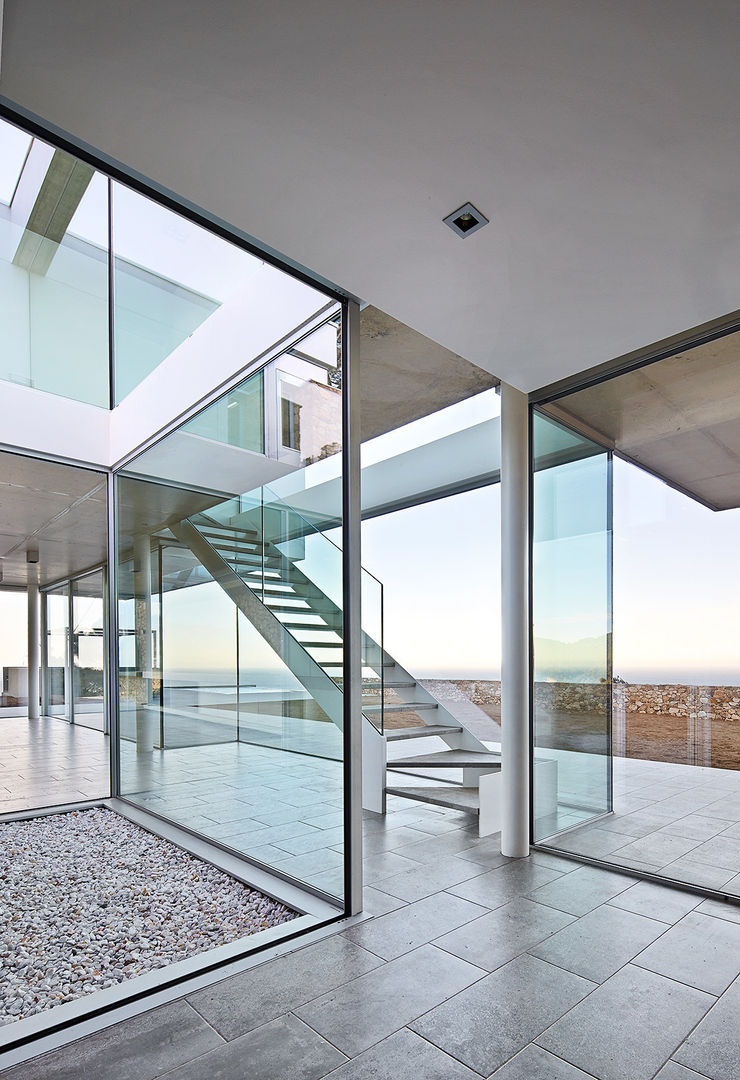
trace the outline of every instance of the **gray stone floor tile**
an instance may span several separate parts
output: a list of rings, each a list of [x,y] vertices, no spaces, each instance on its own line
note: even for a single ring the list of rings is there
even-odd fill
[[[296,1014],[348,1056],[355,1056],[484,976],[482,970],[429,945],[425,945],[413,952],[400,957],[298,1009]]]
[[[705,888],[723,889],[734,876],[734,871],[693,860],[693,852],[663,867],[661,872],[668,877]]]
[[[531,891],[527,895],[537,902],[566,911],[574,915],[583,915],[606,901],[628,889],[635,883],[635,879],[626,874],[603,870],[597,867],[589,867],[583,866],[570,873]]]
[[[699,904],[695,910],[699,913],[704,914],[723,919],[730,922],[736,923],[740,923],[740,905],[728,902],[711,899],[707,899]]]
[[[549,852],[536,850],[530,850],[529,860],[536,864],[551,868],[565,874],[576,871],[582,864],[577,861]]]
[[[698,814],[691,814],[663,827],[661,831],[701,841],[705,841],[724,831],[731,825],[730,821]]]
[[[604,982],[668,929],[668,925],[637,914],[607,905],[602,905],[529,950],[535,956],[573,972],[596,983]]]
[[[699,841],[678,836],[663,832],[654,832],[620,848],[616,852],[622,860],[638,861],[658,867],[662,867],[686,855],[701,846]]]
[[[574,921],[571,915],[519,897],[472,923],[467,924],[435,940],[435,945],[491,972]]]
[[[512,862],[509,858],[501,854],[500,847],[500,841],[495,844],[482,845],[484,844],[472,846],[458,852],[459,858],[478,863],[489,869],[494,869]]]
[[[720,995],[740,973],[740,925],[694,912],[690,913],[635,958],[635,964],[714,995]]]
[[[562,1059],[555,1057],[548,1052],[534,1044],[530,1044],[511,1059],[493,1074],[492,1080],[593,1080],[590,1076]]]
[[[630,964],[604,983],[536,1040],[540,1046],[602,1080],[650,1080],[716,1000],[711,996]]]
[[[301,880],[306,879],[309,875],[343,866],[343,856],[330,848],[324,848],[305,853],[301,855],[292,856],[284,851],[282,859],[274,864],[279,869]]]
[[[464,851],[468,856],[472,850],[476,850],[480,845],[476,837],[460,829],[435,836],[430,836],[417,832],[417,839],[404,843],[403,847],[396,848],[397,853],[422,864],[429,865],[437,858],[449,855],[456,855],[461,858]],[[500,850],[498,840],[495,845]]]
[[[671,815],[665,816],[654,813],[652,807],[656,804],[651,804],[650,808],[632,813],[616,813],[607,818],[599,821],[596,827],[601,832],[608,832],[624,834],[628,838],[637,839],[661,830],[671,823],[674,819]]]
[[[691,857],[693,861],[724,869],[730,870],[736,873],[740,872],[740,840],[720,834],[694,848],[691,852]]]
[[[675,1060],[711,1080],[736,1080],[740,1074],[740,1025],[737,1020],[740,1015],[740,980],[737,980],[723,995],[674,1055]]]
[[[620,848],[637,839],[634,835],[615,832],[598,827],[582,831],[576,831],[567,834],[558,840],[552,842],[554,847],[580,854],[601,858],[605,857]]]
[[[484,868],[479,865],[462,860],[453,855],[438,860],[431,865],[419,865],[416,869],[381,879],[378,888],[408,902],[413,902],[484,873]]]
[[[344,829],[340,827],[328,830],[318,830],[309,826],[310,831],[299,836],[286,838],[277,842],[276,845],[292,855],[302,854],[332,845],[342,844],[344,837]]]
[[[378,1043],[331,1074],[330,1080],[480,1080],[475,1073],[408,1029],[404,1028]]]
[[[376,882],[383,878],[392,876],[410,870],[418,869],[418,863],[396,851],[382,851],[373,854],[363,859],[363,880],[369,884]]]
[[[647,881],[641,881],[609,900],[609,905],[618,907],[667,923],[674,923],[678,921],[701,903],[701,897],[693,893]]]
[[[344,816],[340,810],[329,810],[331,811],[307,815],[302,813],[300,819],[303,823],[318,828],[326,830],[333,829],[343,826]]]
[[[373,916],[378,917],[404,906],[406,902],[374,888],[373,886],[365,886],[363,889],[363,906],[365,911]]]
[[[740,896],[740,873],[731,879],[724,885],[724,889],[730,894],[737,897]]]
[[[593,990],[595,984],[530,956],[526,955],[514,960],[450,1000],[445,1002],[410,1025],[412,1029],[485,1077],[509,1059]]]
[[[676,1061],[669,1061],[656,1075],[655,1080],[707,1080],[706,1077],[677,1063]]]
[[[295,1016],[289,1015],[270,1022],[167,1074],[167,1080],[246,1080],[310,1080],[319,1080],[347,1060],[345,1056]]]
[[[486,909],[448,893],[440,893],[360,924],[346,931],[344,936],[386,960],[391,960],[487,913]]]
[[[399,849],[421,842],[426,842],[428,839],[427,835],[411,828],[402,826],[400,827],[381,831],[367,828],[363,830],[363,852],[366,857],[377,852],[399,850],[399,854],[410,855]]]
[[[150,1080],[223,1044],[223,1039],[184,1001],[178,1001],[146,1013],[3,1072],[9,1080],[122,1080]]]
[[[337,935],[285,955],[195,993],[189,999],[196,1010],[225,1038],[232,1039],[266,1023],[320,995],[377,967],[382,963],[377,957],[342,937]]]
[[[527,894],[539,887],[562,876],[558,871],[531,862],[527,859],[509,861],[504,865],[489,871],[480,873],[471,880],[449,887],[450,892],[488,908],[494,908],[502,906],[514,898]]]

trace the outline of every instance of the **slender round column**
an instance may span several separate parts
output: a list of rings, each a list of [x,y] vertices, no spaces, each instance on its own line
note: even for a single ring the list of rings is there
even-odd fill
[[[502,757],[502,853],[510,858],[526,857],[529,853],[529,773],[530,763],[529,708],[529,502],[528,396],[503,382],[501,388],[501,559],[502,581],[502,674],[501,697]]]
[[[136,675],[136,753],[149,753],[153,750],[154,718],[151,706],[152,702],[152,645],[151,588],[151,543],[149,535],[137,536],[134,543],[134,571],[135,651]]]
[[[40,715],[39,701],[40,697],[40,684],[39,680],[40,664],[40,600],[36,565],[29,565],[28,570],[27,601],[28,610],[27,621],[27,656],[28,678],[28,714],[29,720],[38,720]]]

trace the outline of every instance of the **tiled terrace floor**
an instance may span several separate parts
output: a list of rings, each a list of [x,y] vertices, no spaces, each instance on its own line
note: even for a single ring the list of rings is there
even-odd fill
[[[19,812],[30,809],[107,797],[109,792],[108,738],[97,731],[70,724],[61,719],[51,718],[30,721],[25,717],[1,717],[0,722],[0,814]]]
[[[136,754],[133,742],[122,746],[122,789],[141,805],[337,896],[342,888],[342,810],[341,767],[334,761],[272,748],[232,742]],[[614,758],[614,814],[562,834],[552,843],[560,849],[740,895],[740,772],[703,767]],[[98,732],[53,719],[4,718],[0,720],[0,814],[108,796],[108,739]],[[590,782],[593,770],[578,766],[585,755],[568,753],[559,762],[562,775],[573,780],[573,802],[589,804],[589,799],[603,797],[603,783],[593,792],[575,785]],[[560,809],[557,828],[572,823],[568,807]],[[441,745],[438,740],[425,740],[417,749],[435,750]],[[400,851],[394,864],[401,870],[408,855]]]
[[[386,819],[368,815],[366,822],[366,907],[375,917],[37,1060],[7,1070],[7,1080],[314,1080],[473,1080],[480,1076],[511,1080],[738,1080],[740,1056],[740,908],[541,853],[516,862],[501,857],[497,836],[479,840],[464,814],[395,801]]]
[[[635,870],[660,874],[678,880],[740,896],[740,773],[714,768],[614,758],[614,814],[564,833],[552,843],[560,849],[600,859]]]

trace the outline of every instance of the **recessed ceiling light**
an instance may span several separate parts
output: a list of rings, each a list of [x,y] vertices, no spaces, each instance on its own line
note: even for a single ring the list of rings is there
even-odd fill
[[[443,220],[459,237],[465,238],[485,226],[489,221],[472,203],[468,202],[447,216]]]

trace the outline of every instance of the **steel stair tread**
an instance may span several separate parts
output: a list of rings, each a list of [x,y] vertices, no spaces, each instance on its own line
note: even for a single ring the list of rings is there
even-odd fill
[[[460,734],[463,730],[461,726],[439,725],[423,725],[423,726],[392,729],[386,729],[385,734],[387,742],[398,741],[436,736],[441,736],[449,734]]]
[[[319,641],[313,640],[311,641],[300,641],[299,644],[305,648],[343,648],[343,642]],[[338,665],[329,665],[333,667]]]
[[[492,753],[454,749],[449,749],[435,753],[415,755],[408,758],[389,760],[387,764],[387,769],[430,768],[480,768],[501,769],[501,759],[500,755]]]
[[[387,794],[422,802],[465,811],[478,815],[480,803],[478,788],[429,786],[407,787],[390,787],[385,788]]]

